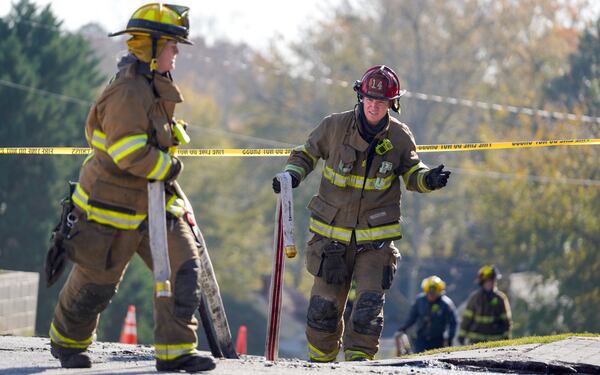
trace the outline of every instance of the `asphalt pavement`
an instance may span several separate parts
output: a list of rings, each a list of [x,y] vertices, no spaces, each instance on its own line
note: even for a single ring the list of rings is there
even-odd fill
[[[525,373],[529,374],[544,373],[556,374],[571,373],[600,374],[600,338],[571,337],[565,340],[547,344],[535,344],[487,349],[473,350],[417,357],[389,359],[366,362],[345,362],[326,364],[309,363],[301,359],[283,359],[272,363],[259,356],[244,356],[239,360],[217,360],[217,368],[209,373],[217,375],[232,374],[248,375],[271,374],[295,375],[300,374],[338,375],[343,374],[463,374]],[[51,374],[155,374],[153,351],[151,346],[99,342],[93,343],[89,350],[92,361],[92,369],[61,369],[58,361],[50,355],[48,338],[32,337],[0,336],[0,375]]]

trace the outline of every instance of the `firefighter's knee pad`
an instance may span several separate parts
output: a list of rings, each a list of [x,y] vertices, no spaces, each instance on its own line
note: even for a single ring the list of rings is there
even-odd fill
[[[380,292],[375,292],[369,291],[361,294],[353,308],[353,315],[352,320],[355,332],[366,335],[373,336],[380,336],[383,326],[383,321],[382,312],[384,301],[384,294]]]
[[[334,333],[336,331],[338,322],[338,310],[336,304],[332,301],[330,301],[320,296],[315,295],[311,297],[307,315],[307,322],[308,326],[318,331],[322,331],[330,333]]]
[[[101,313],[109,304],[116,291],[116,285],[114,284],[102,285],[90,283],[84,285],[79,291],[74,299],[73,308],[74,315],[79,319],[83,321],[88,321],[96,318],[97,314]]]
[[[184,262],[177,272],[176,274],[174,292],[174,313],[176,317],[190,320],[199,306],[201,300],[200,287],[200,264],[198,259],[194,258]]]

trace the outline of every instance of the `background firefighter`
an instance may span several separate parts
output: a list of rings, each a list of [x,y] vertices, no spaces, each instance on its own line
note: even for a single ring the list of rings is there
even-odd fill
[[[212,369],[216,366],[212,358],[200,356],[197,352],[197,321],[194,314],[200,302],[198,250],[190,226],[184,219],[183,202],[175,194],[171,184],[182,170],[182,163],[170,153],[178,143],[188,139],[183,124],[173,121],[175,105],[183,100],[169,72],[174,69],[179,43],[192,44],[188,39],[189,27],[187,6],[148,4],[135,11],[124,30],[110,35],[132,34],[127,43],[129,52],[118,64],[118,72],[91,108],[85,130],[86,138],[93,150],[81,167],[79,179],[71,198],[74,205],[72,225],[62,244],[74,266],[61,292],[50,329],[51,354],[60,360],[62,367],[91,367],[91,362],[86,350],[94,339],[100,313],[106,308],[114,294],[133,255],[139,254],[148,267],[152,266],[147,225],[148,194],[147,187],[148,180],[165,181],[169,256],[172,272],[170,281],[173,288],[173,297],[154,299],[156,368],[160,371],[182,370],[193,372]]]
[[[480,288],[469,296],[468,302],[463,314],[459,332],[458,340],[461,345],[467,340],[471,343],[507,339],[511,337],[512,320],[510,304],[506,295],[497,289],[497,280],[502,277],[496,266],[485,265],[479,269],[476,281],[479,284]]]
[[[421,287],[423,292],[419,294],[411,308],[408,319],[399,329],[399,333],[404,332],[417,322],[417,334],[414,344],[414,352],[417,353],[432,349],[439,348],[444,346],[444,332],[448,330],[447,342],[450,347],[456,331],[456,319],[455,306],[452,300],[445,295],[445,282],[437,276],[431,276],[422,280]]]
[[[371,360],[378,349],[383,323],[384,292],[391,286],[399,253],[392,241],[401,238],[400,223],[400,176],[409,190],[427,193],[445,186],[450,173],[442,170],[443,165],[431,170],[421,162],[416,152],[415,142],[409,127],[389,115],[389,108],[399,112],[400,85],[397,75],[388,67],[380,65],[370,68],[354,86],[359,101],[353,110],[327,116],[311,133],[306,143],[294,149],[284,169],[292,176],[294,188],[315,168],[318,159],[324,159],[325,164],[318,194],[312,198],[308,206],[311,212],[310,231],[314,234],[308,242],[306,253],[307,269],[314,277],[307,317],[308,354],[312,361],[327,362],[335,360],[343,340],[346,360]],[[350,284],[353,276],[357,287],[356,300],[345,332],[342,318]],[[272,187],[277,194],[280,190],[279,181],[274,178]]]

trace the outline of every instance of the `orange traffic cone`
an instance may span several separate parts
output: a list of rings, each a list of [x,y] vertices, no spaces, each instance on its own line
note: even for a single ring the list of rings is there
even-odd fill
[[[241,325],[238,330],[238,333],[236,343],[236,352],[239,354],[247,354],[247,342],[246,338],[247,334],[247,329],[245,325]]]
[[[137,332],[135,310],[135,305],[129,305],[123,328],[121,332],[120,339],[120,343],[131,344],[137,344]]]

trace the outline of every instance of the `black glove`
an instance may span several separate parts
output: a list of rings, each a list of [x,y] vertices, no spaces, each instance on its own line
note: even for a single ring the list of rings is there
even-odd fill
[[[172,157],[171,159],[172,163],[169,171],[165,178],[165,182],[170,182],[175,181],[183,169],[183,163],[176,158],[177,157]]]
[[[67,254],[65,250],[62,246],[62,241],[54,241],[51,247],[47,252],[44,264],[44,270],[46,283],[47,287],[52,286],[60,277],[64,271],[66,264],[66,256]]]
[[[458,340],[458,342],[461,346],[465,344],[465,338],[463,337],[458,337],[457,342]]]
[[[442,164],[435,168],[430,170],[425,177],[425,182],[428,188],[432,190],[439,189],[446,186],[449,177],[451,173],[450,171],[443,171],[444,165]]]
[[[342,284],[346,282],[348,274],[344,257],[346,250],[346,246],[336,241],[332,241],[324,247],[323,253],[322,274],[328,284]]]
[[[272,186],[273,190],[276,194],[279,194],[281,190],[280,182],[277,177],[274,177],[272,182]],[[300,179],[293,174],[294,173],[287,172],[291,177],[292,188],[296,188],[299,184],[300,183]]]

